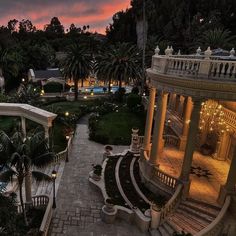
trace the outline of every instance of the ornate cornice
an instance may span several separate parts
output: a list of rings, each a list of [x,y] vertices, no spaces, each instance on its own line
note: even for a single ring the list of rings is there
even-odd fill
[[[228,81],[211,80],[207,79],[189,78],[185,76],[170,75],[159,73],[151,69],[147,69],[147,73],[151,80],[150,84],[152,86],[170,93],[175,93],[199,99],[204,99],[202,100],[208,99],[223,100],[236,101],[236,83]]]

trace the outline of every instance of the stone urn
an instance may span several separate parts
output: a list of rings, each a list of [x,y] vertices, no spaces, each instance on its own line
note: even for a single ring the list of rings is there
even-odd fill
[[[92,178],[93,180],[98,181],[101,179],[102,167],[101,165],[95,165],[94,167],[93,165],[93,169]]]
[[[113,200],[111,198],[107,198],[105,201],[105,210],[108,212],[114,212],[115,211],[114,204]]]

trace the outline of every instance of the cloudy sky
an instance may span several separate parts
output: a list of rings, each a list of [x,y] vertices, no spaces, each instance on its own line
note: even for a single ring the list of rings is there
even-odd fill
[[[6,25],[9,20],[14,18],[18,20],[25,19],[30,19],[35,26],[42,29],[45,24],[49,23],[52,17],[57,16],[63,25],[68,28],[71,23],[75,23],[77,27],[85,25],[90,25],[91,30],[99,32],[104,33],[106,27],[111,21],[113,14],[122,9],[126,9],[130,4],[130,0],[0,0],[0,25]]]

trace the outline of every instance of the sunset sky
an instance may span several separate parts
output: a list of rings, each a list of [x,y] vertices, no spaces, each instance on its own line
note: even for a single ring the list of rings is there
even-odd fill
[[[65,27],[65,29],[68,28],[71,23],[73,23],[78,27],[85,25],[90,25],[91,30],[103,33],[105,32],[105,28],[112,20],[113,14],[120,10],[125,9],[130,6],[130,0],[0,0],[0,25],[6,25],[9,20],[14,18],[18,20],[27,19],[31,20],[34,25],[38,28],[43,29],[44,25],[49,23],[52,17],[57,16],[61,22]]]

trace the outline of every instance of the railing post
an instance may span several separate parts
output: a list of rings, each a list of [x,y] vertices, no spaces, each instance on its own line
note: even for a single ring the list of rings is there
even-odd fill
[[[161,208],[155,204],[152,204],[151,207],[151,229],[157,229],[159,227],[161,220]]]

